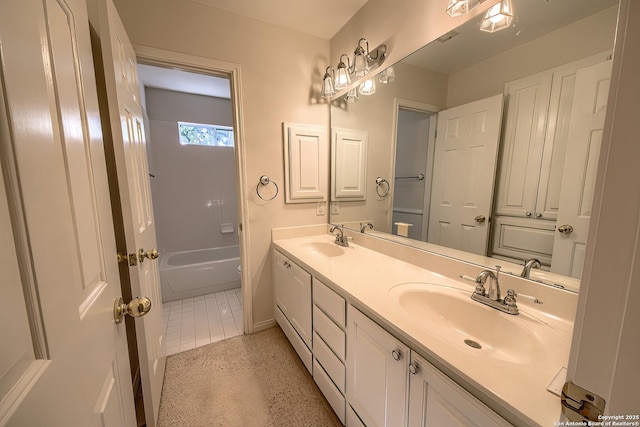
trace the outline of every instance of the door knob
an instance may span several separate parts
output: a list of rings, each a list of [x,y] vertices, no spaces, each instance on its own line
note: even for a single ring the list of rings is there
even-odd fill
[[[573,231],[573,227],[572,226],[568,224],[561,225],[563,226],[558,227],[558,232],[562,233],[563,234],[569,234]]]
[[[143,248],[138,251],[138,255],[139,261],[140,263],[144,262],[145,258],[152,260],[156,260],[159,256],[159,252],[155,249],[151,249],[146,251],[145,252]]]
[[[475,221],[480,224],[484,223],[486,219],[487,218],[483,215],[479,215],[475,217]]]
[[[151,308],[151,300],[146,297],[141,297],[133,298],[128,304],[124,304],[123,299],[120,297],[114,300],[114,319],[116,324],[121,323],[125,314],[127,314],[134,318],[143,316],[147,314]]]

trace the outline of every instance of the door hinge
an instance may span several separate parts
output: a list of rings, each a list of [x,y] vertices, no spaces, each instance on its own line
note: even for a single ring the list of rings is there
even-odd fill
[[[562,413],[571,421],[600,421],[599,416],[604,415],[605,404],[605,400],[599,396],[574,384],[570,381],[565,383],[561,395]]]
[[[130,266],[136,266],[138,262],[138,258],[137,254],[127,254],[117,253],[117,258],[118,262],[128,262],[129,267]]]

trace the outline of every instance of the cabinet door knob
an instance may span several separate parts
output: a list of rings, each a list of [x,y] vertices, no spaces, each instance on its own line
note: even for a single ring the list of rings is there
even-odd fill
[[[541,218],[542,216],[542,214],[540,213],[536,213],[535,216],[537,218]]]
[[[418,366],[412,363],[410,364],[409,365],[409,370],[411,374],[416,375],[418,371]]]
[[[531,217],[532,216],[532,212],[527,211],[525,214],[527,217]]]
[[[394,360],[399,361],[401,358],[401,354],[399,350],[393,350],[391,353]]]

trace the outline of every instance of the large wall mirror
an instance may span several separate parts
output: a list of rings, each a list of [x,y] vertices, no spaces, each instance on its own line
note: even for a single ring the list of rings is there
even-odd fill
[[[511,27],[491,34],[480,30],[482,16],[473,19],[392,66],[371,78],[375,85],[375,93],[348,100],[346,95],[331,101],[332,154],[332,191],[331,222],[484,266],[503,265],[503,270],[520,275],[527,260],[537,259],[529,277],[577,291],[583,264],[608,91],[618,7],[618,0],[565,0],[547,1],[513,0],[515,18]]]

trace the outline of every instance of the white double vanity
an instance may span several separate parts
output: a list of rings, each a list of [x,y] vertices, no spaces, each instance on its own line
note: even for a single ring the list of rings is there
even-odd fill
[[[519,315],[510,315],[472,300],[475,284],[459,277],[476,277],[483,269],[478,266],[363,234],[344,231],[349,238],[349,247],[338,246],[326,225],[273,230],[274,316],[341,421],[348,426],[448,426],[463,425],[492,426],[551,426],[560,419],[560,397],[547,389],[568,361],[577,294],[510,275],[498,275],[503,297],[512,288],[518,295]],[[537,305],[527,294],[543,302]]]

